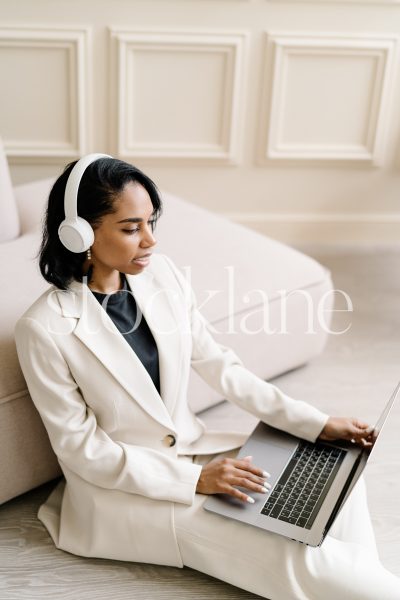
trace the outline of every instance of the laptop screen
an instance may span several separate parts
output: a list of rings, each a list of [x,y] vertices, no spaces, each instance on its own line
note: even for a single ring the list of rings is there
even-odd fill
[[[364,470],[367,463],[376,444],[376,442],[381,432],[389,414],[399,394],[400,386],[400,382],[399,382],[384,409],[372,431],[369,439],[372,443],[372,445],[361,449],[359,458],[354,465],[354,469],[350,476],[351,478],[351,482],[344,495],[340,500],[338,506],[327,525],[326,532],[329,530],[336,518],[358,480]]]
[[[368,439],[372,444],[372,445],[364,448],[364,451],[370,456],[378,438],[381,431],[392,408],[400,389],[400,382],[399,382],[385,407]]]

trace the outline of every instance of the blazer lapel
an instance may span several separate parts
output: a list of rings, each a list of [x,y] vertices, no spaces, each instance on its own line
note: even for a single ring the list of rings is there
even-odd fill
[[[68,292],[57,292],[63,316],[78,318],[77,324],[73,332],[110,372],[140,406],[156,420],[173,431],[175,430],[168,408],[174,406],[176,383],[169,369],[171,365],[170,354],[180,356],[179,338],[176,334],[178,326],[169,302],[155,283],[153,274],[147,271],[137,275],[127,277],[138,307],[143,314],[153,334],[158,348],[159,355],[161,398],[149,374],[136,354],[121,334],[111,319],[93,295],[87,285],[76,281],[72,282]],[[175,330],[175,335],[167,334],[170,329]]]
[[[170,415],[172,415],[178,393],[180,381],[181,363],[183,358],[179,330],[179,316],[175,311],[173,297],[173,291],[156,279],[153,273],[148,270],[138,275],[127,275],[127,279],[137,304],[145,319],[152,333],[157,345],[159,357],[160,385],[161,398]]]

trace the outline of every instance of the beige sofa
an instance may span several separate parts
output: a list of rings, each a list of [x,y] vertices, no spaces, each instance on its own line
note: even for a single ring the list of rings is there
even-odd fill
[[[167,254],[190,276],[202,312],[214,329],[215,338],[234,349],[248,367],[261,377],[267,379],[305,363],[322,350],[327,336],[325,328],[316,323],[316,306],[326,297],[325,308],[329,309],[331,284],[330,273],[317,262],[287,246],[258,234],[165,192],[164,197],[164,213],[157,227],[158,250]],[[40,243],[41,221],[52,180],[39,181],[12,188],[4,155],[0,146],[0,250],[1,266],[0,394],[0,504],[61,474],[59,466],[39,417],[30,399],[18,362],[13,335],[16,320],[49,285],[40,277],[36,257]],[[193,373],[189,388],[189,401],[196,412],[223,400]],[[284,307],[282,291],[301,290],[290,295]],[[310,324],[308,308],[311,304],[314,324]]]

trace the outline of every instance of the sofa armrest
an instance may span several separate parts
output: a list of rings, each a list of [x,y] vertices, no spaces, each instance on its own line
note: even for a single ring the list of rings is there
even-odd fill
[[[42,220],[50,191],[55,180],[54,177],[20,185],[14,188],[14,192],[20,219],[21,235],[30,232],[41,229]]]

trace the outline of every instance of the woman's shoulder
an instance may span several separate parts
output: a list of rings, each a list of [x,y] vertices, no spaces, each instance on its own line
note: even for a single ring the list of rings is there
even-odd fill
[[[51,285],[38,297],[34,301],[25,311],[20,317],[20,319],[27,318],[35,318],[39,314],[47,307],[48,303],[48,297],[52,294],[57,290],[56,286]]]
[[[73,282],[71,286],[66,290],[62,290],[53,285],[49,286],[25,311],[16,322],[15,329],[27,326],[34,321],[48,328],[52,321],[60,319],[63,315],[61,299],[60,295],[66,297],[73,296],[75,285],[82,286],[77,282]]]

